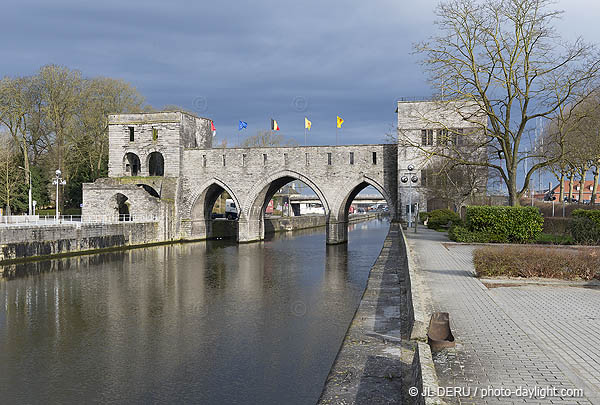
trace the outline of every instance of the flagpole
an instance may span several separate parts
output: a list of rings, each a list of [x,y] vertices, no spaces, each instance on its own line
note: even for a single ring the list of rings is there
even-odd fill
[[[338,131],[337,118],[336,121],[336,146],[338,146]]]
[[[307,145],[307,134],[306,121],[305,124],[304,132],[305,138],[305,148]]]

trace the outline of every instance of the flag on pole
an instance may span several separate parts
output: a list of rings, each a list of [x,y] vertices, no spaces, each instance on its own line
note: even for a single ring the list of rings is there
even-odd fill
[[[240,119],[239,124],[238,130],[240,131],[245,128],[247,128],[247,122],[241,121]]]
[[[271,130],[273,131],[277,131],[281,129],[279,127],[276,120],[272,119],[271,120]]]
[[[216,129],[214,125],[214,123],[215,122],[211,121],[211,127],[212,135],[215,136],[216,134]]]
[[[337,116],[337,128],[341,128],[344,121],[340,116]]]
[[[312,122],[307,119],[309,118],[305,117],[305,129],[306,129],[310,130],[312,125]]]

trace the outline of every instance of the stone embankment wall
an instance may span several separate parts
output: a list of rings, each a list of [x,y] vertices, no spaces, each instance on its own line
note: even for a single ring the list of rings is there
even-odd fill
[[[277,218],[271,218],[265,219],[265,234],[276,232],[319,227],[326,225],[326,219],[324,215],[312,215],[308,216],[287,217]],[[373,219],[381,216],[381,213],[370,213],[368,214],[349,215],[349,223],[363,221]]]
[[[147,244],[159,242],[158,223],[154,222],[146,223],[130,223],[125,222],[112,224],[62,224],[42,226],[12,226],[0,227],[0,263],[4,263],[29,259],[33,257],[42,257],[69,254],[80,252]]]
[[[265,224],[265,234],[279,232],[313,228],[326,226],[326,217],[323,215],[311,215],[309,216],[286,217],[276,218],[267,218],[264,220]],[[238,221],[214,220],[212,226],[212,239],[229,238],[235,238],[237,234]],[[381,217],[382,213],[368,213],[370,214],[349,215],[349,221],[350,223],[363,221]]]
[[[387,403],[428,404],[433,403],[420,395],[415,396],[411,394],[416,389],[421,393],[425,382],[427,387],[435,389],[436,383],[430,372],[433,368],[430,351],[422,336],[413,329],[422,326],[416,324],[416,312],[420,310],[419,289],[415,290],[410,286],[414,274],[411,268],[410,257],[400,224],[392,223],[380,255],[371,269],[366,287],[361,302],[352,322],[324,387],[319,404],[348,404]]]

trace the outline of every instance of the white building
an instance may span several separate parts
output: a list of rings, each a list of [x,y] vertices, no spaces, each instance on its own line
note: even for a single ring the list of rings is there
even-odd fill
[[[424,187],[435,175],[430,169],[433,162],[440,158],[435,154],[469,154],[471,159],[487,159],[487,149],[484,145],[484,130],[487,125],[487,116],[483,114],[478,105],[472,102],[439,100],[435,101],[397,101],[397,112],[399,178],[409,172],[405,162],[412,162],[415,167],[414,172],[418,179],[417,183],[412,185],[412,198],[413,206],[418,203],[418,211],[427,211],[436,202],[432,195],[426,195]],[[408,213],[408,201],[409,185],[399,181],[398,185],[403,205],[401,211],[402,217]]]

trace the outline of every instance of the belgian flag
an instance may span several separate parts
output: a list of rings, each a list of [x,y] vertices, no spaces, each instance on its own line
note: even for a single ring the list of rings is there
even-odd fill
[[[271,120],[271,130],[274,131],[278,131],[280,129],[276,120],[272,119]]]

